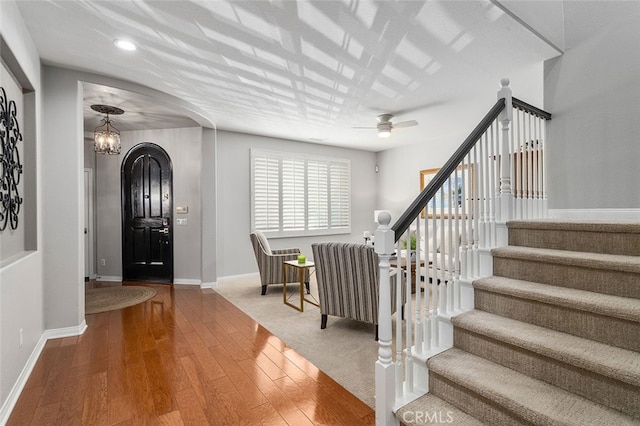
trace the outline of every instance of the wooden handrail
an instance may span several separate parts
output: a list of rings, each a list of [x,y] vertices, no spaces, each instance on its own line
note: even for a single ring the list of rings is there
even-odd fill
[[[424,189],[411,204],[395,223],[391,228],[395,233],[395,241],[397,242],[418,215],[424,209],[440,188],[446,181],[464,158],[471,150],[482,135],[491,125],[505,107],[505,99],[501,97],[461,145]]]
[[[552,115],[549,113],[512,96],[512,101],[513,107],[537,116],[546,120],[551,120]]]

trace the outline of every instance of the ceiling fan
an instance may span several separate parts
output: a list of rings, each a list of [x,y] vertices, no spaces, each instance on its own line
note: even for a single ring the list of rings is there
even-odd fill
[[[381,114],[377,116],[378,123],[377,123],[376,127],[352,127],[358,129],[377,129],[379,138],[388,138],[391,134],[391,129],[411,127],[416,126],[420,123],[414,120],[405,121],[397,123],[392,123],[391,120],[394,116],[391,114]]]

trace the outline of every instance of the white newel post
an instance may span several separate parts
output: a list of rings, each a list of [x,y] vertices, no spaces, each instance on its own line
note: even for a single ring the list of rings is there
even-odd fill
[[[498,220],[502,226],[498,226],[497,235],[497,246],[507,245],[507,230],[504,224],[508,221],[512,219],[513,202],[511,182],[511,166],[510,143],[510,125],[513,117],[512,92],[509,86],[510,80],[504,77],[501,81],[501,88],[498,92],[498,99],[505,98],[505,108],[500,114],[498,119],[500,122],[502,131],[500,148],[501,152],[499,193],[500,203],[500,208]]]
[[[375,408],[376,426],[389,426],[397,424],[392,410],[395,400],[395,366],[392,359],[392,331],[391,308],[390,273],[390,259],[394,250],[395,232],[390,228],[391,214],[383,210],[378,216],[379,225],[375,233],[375,250],[379,258],[379,275],[380,279],[379,288],[378,333],[379,342],[378,359],[375,366]]]

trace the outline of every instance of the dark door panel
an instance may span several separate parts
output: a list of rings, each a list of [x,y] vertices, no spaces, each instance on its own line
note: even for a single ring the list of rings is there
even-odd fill
[[[172,167],[170,159],[166,152],[159,146],[151,143],[141,143],[130,150],[122,164],[122,186],[123,280],[136,281],[173,282],[173,247],[171,214],[172,210]]]

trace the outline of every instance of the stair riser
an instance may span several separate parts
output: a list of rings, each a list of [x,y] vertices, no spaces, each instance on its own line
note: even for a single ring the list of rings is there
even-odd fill
[[[494,276],[499,276],[544,284],[553,285],[618,296],[640,299],[640,274],[608,270],[587,268],[552,263],[500,257],[494,256],[493,270]]]
[[[539,355],[523,348],[460,328],[454,328],[454,346],[463,350],[519,372],[574,393],[601,404],[614,408],[630,415],[640,417],[640,388],[566,363],[559,360]]]
[[[630,233],[617,233],[595,232],[534,229],[518,229],[509,229],[509,245],[529,247],[598,253],[640,256],[640,234]]]
[[[475,308],[487,312],[555,330],[564,332],[619,347],[636,351],[640,351],[640,323],[633,322],[583,311],[579,311],[563,307],[541,303],[533,300],[519,298],[502,294],[489,292],[475,288]]]
[[[480,396],[472,390],[459,385],[448,380],[442,376],[434,372],[430,372],[429,387],[429,392],[458,407],[464,407],[464,411],[479,420],[486,424],[497,425],[529,425],[530,423],[522,421],[498,405]],[[455,418],[451,424],[456,424]]]

